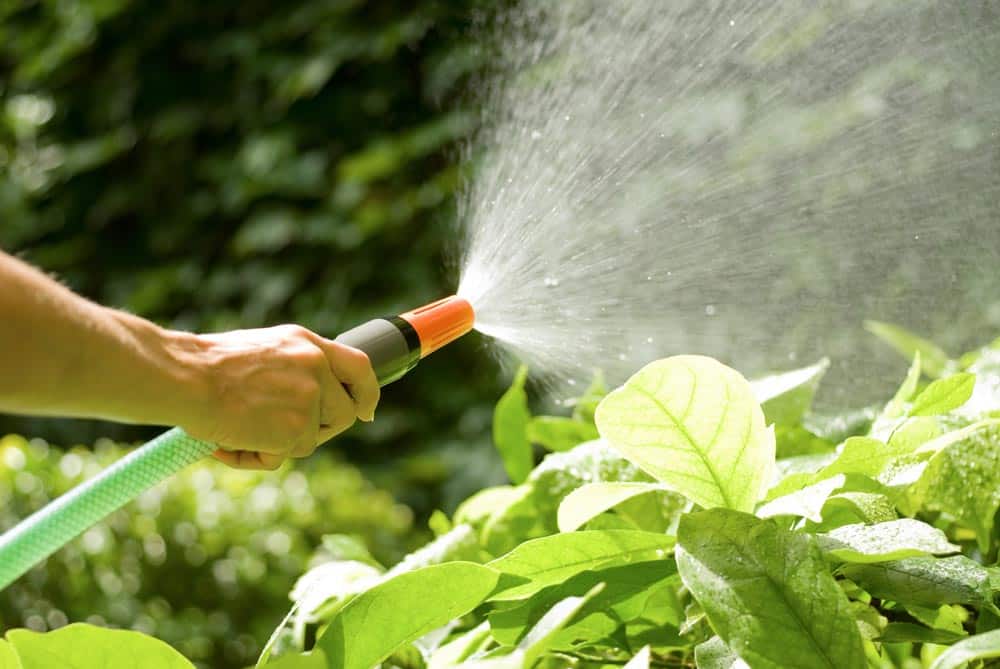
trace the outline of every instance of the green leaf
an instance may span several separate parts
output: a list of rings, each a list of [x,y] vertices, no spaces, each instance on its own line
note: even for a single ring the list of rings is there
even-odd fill
[[[594,417],[596,409],[600,402],[608,393],[602,373],[598,370],[592,379],[590,384],[581,397],[576,400],[573,411],[572,416],[575,420],[590,424],[594,424]]]
[[[629,662],[624,665],[623,669],[650,669],[650,646],[644,646]]]
[[[453,521],[456,525],[467,524],[478,528],[488,521],[489,517],[495,513],[502,510],[522,497],[525,489],[508,485],[502,485],[483,489],[474,494],[459,505],[455,512]]]
[[[918,520],[905,518],[871,525],[857,524],[843,526],[825,534],[817,535],[821,548],[829,555],[836,559],[848,562],[867,563],[890,561],[911,557],[956,553],[960,551],[960,547],[950,543],[942,531]]]
[[[876,321],[866,321],[865,326],[867,330],[888,344],[907,359],[912,359],[919,353],[922,366],[925,373],[932,377],[940,377],[951,364],[949,356],[941,349],[933,343],[897,326]]]
[[[964,556],[956,556],[947,558],[920,557],[875,564],[846,564],[840,570],[842,574],[856,583],[873,596],[906,604],[935,607],[945,604],[981,604],[990,601],[989,577],[985,567]]]
[[[489,623],[484,621],[474,628],[439,647],[432,655],[427,665],[427,669],[450,669],[461,667],[464,661],[490,642],[490,628]]]
[[[677,356],[652,363],[633,376],[625,385],[609,395],[598,407],[596,419],[599,431],[613,446],[651,475],[705,508],[720,507],[751,511],[762,496],[774,469],[775,444],[773,431],[766,427],[763,413],[748,382],[737,372],[710,358],[698,356]]]
[[[906,402],[910,401],[916,393],[918,388],[922,370],[922,365],[919,351],[917,351],[914,356],[906,377],[894,397],[892,403],[899,406]]]
[[[482,556],[475,530],[469,525],[461,524],[456,526],[449,531],[406,556],[386,573],[385,578],[391,578],[399,574],[428,566],[454,561],[460,561],[479,562]]]
[[[637,482],[598,482],[584,485],[563,498],[558,511],[558,524],[560,532],[571,532],[577,529],[596,516],[636,496],[652,492],[662,491],[663,487],[657,484]]]
[[[839,474],[797,491],[777,498],[764,504],[757,510],[756,515],[762,518],[767,518],[786,515],[806,518],[815,522],[822,522],[822,511],[832,493],[844,486],[846,479],[845,475]]]
[[[17,657],[11,645],[6,641],[0,638],[0,668],[7,669],[22,669]]]
[[[752,380],[750,384],[757,400],[761,405],[767,422],[789,426],[799,425],[811,406],[821,380],[830,366],[830,361],[824,358],[814,365],[796,370]]]
[[[685,584],[704,609],[713,628],[727,645],[755,669],[800,669],[860,667],[866,665],[861,637],[847,598],[834,580],[814,539],[808,535],[782,529],[773,521],[761,520],[747,514],[717,509],[684,516],[681,521],[676,554],[679,572]]]
[[[522,366],[518,371],[512,384],[498,402],[494,411],[493,430],[494,442],[502,459],[506,470],[512,482],[521,483],[526,479],[533,466],[532,447],[527,435],[527,429],[531,418],[525,386],[527,375],[527,368]]]
[[[516,651],[522,655],[523,661],[521,666],[530,669],[541,654],[550,648],[554,640],[562,629],[572,620],[589,601],[606,586],[599,584],[582,596],[570,596],[558,602],[550,608],[518,644]]]
[[[559,534],[525,542],[509,553],[489,563],[490,567],[504,574],[529,580],[501,591],[490,600],[499,601],[523,599],[550,585],[562,582],[580,572],[624,563],[665,557],[674,546],[674,539],[666,535],[635,530],[595,530]]]
[[[530,442],[537,444],[550,451],[557,452],[567,451],[581,443],[595,439],[599,436],[596,427],[592,424],[579,421],[571,418],[554,416],[538,416],[530,420],[527,426],[527,435]]]
[[[367,563],[380,568],[382,565],[372,556],[363,540],[356,536],[340,534],[330,534],[322,536],[322,548],[332,559],[340,561],[354,561]]]
[[[51,632],[41,633],[20,629],[7,631],[6,638],[21,664],[13,666],[23,669],[49,669],[63,666],[67,669],[89,669],[93,667],[128,667],[140,665],[145,669],[194,669],[194,665],[167,644],[155,638],[133,631],[108,629],[81,623],[75,623]]]
[[[893,622],[888,624],[877,640],[884,643],[927,643],[947,645],[963,639],[968,635],[940,629],[932,629],[912,623],[900,622]]]
[[[262,666],[268,669],[327,669],[329,665],[323,652],[317,649],[306,653],[297,653],[290,655],[285,655],[273,661],[269,662]]]
[[[893,504],[886,495],[877,493],[855,492],[843,492],[831,496],[827,501],[822,511],[823,523],[828,529],[858,522],[869,524],[885,522],[894,520],[898,517]]]
[[[577,615],[580,610],[592,597],[603,589],[603,584],[598,584],[583,596],[570,596],[552,605],[512,650],[501,655],[476,661],[468,661],[462,665],[466,669],[531,669],[543,653],[551,647],[553,641],[564,627]]]
[[[965,404],[972,395],[976,382],[975,374],[959,373],[945,378],[936,380],[917,396],[910,410],[910,416],[935,416],[945,414]]]
[[[969,610],[959,605],[944,605],[936,607],[925,607],[914,605],[908,605],[904,608],[909,614],[928,627],[961,635],[967,635],[964,626],[970,616]]]
[[[625,622],[639,618],[647,602],[656,592],[676,578],[676,564],[671,560],[654,560],[583,572],[568,579],[564,582],[548,587],[516,606],[494,612],[489,615],[490,628],[495,639],[501,644],[512,645],[557,602],[569,597],[589,592],[597,585],[602,583],[606,586],[588,601],[572,624],[566,627],[550,646],[561,649],[573,649],[575,641],[594,642],[608,637]]]
[[[979,634],[959,642],[949,648],[932,663],[930,669],[961,669],[973,660],[1000,657],[1000,630],[994,630],[983,634]]]
[[[933,456],[912,490],[912,494],[923,509],[946,512],[975,533],[980,550],[986,554],[991,546],[995,515],[1000,508],[1000,428],[969,430],[975,425],[943,435],[942,439],[954,442]]]
[[[337,613],[315,644],[331,661],[331,669],[368,669],[383,660],[398,648],[470,611],[481,603],[496,586],[499,574],[488,567],[468,562],[450,562],[400,574],[359,595]]]
[[[750,669],[748,665],[736,655],[718,635],[711,638],[695,647],[695,662],[698,669]]]

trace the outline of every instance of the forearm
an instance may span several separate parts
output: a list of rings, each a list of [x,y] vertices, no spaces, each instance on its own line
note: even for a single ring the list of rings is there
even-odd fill
[[[0,251],[0,411],[48,415],[99,417],[131,423],[173,424],[175,417],[189,413],[191,404],[196,401],[200,386],[195,366],[185,363],[196,355],[200,344],[195,336],[164,330],[149,321],[91,303],[34,269]]]

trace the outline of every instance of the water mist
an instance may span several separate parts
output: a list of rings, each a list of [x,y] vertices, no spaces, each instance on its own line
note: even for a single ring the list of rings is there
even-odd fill
[[[501,68],[485,87],[485,128],[469,152],[477,165],[461,204],[464,240],[460,294],[475,304],[478,327],[547,378],[577,383],[599,367],[615,383],[653,358],[680,352],[711,354],[749,374],[799,366],[829,355],[839,403],[867,400],[896,378],[894,355],[862,330],[865,318],[897,322],[957,348],[996,335],[1000,320],[1000,12],[989,2],[849,0],[819,2],[744,0],[565,0],[524,4],[499,23]],[[863,379],[849,375],[864,363]]]

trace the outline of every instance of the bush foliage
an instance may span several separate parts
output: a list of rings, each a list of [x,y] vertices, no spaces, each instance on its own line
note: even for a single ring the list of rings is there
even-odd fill
[[[360,537],[381,560],[395,561],[413,541],[411,511],[369,484],[356,468],[330,457],[284,467],[278,472],[238,472],[213,462],[198,463],[96,526],[0,594],[0,628],[25,627],[40,631],[79,621],[138,630],[160,637],[206,667],[242,666],[253,661],[274,625],[280,620],[289,590],[321,543],[323,534],[336,533]],[[10,526],[123,455],[125,448],[105,440],[94,450],[78,447],[62,451],[40,440],[9,436],[0,439],[0,528]]]
[[[521,374],[495,411],[496,442],[515,482],[476,493],[450,516],[436,513],[431,524],[438,537],[389,568],[350,537],[328,537],[323,555],[290,592],[294,605],[267,645],[257,665],[288,669],[435,669],[638,668],[659,667],[735,668],[958,669],[1000,657],[996,515],[1000,505],[1000,341],[955,359],[927,341],[892,326],[872,324],[879,337],[914,360],[905,380],[888,402],[852,414],[824,415],[812,411],[812,402],[829,362],[752,381],[709,357],[679,356],[652,362],[608,395],[597,381],[566,417],[531,416]],[[103,653],[113,652],[110,634],[92,626],[73,626],[53,633],[52,648],[78,637]],[[39,636],[14,630],[0,651],[31,659],[39,646]],[[138,634],[122,640],[182,667],[190,666],[176,651]],[[536,466],[524,442],[552,451]]]

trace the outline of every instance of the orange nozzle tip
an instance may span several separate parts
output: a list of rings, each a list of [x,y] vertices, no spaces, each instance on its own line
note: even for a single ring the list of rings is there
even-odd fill
[[[470,303],[457,295],[453,295],[400,315],[415,329],[420,341],[422,358],[469,332],[473,328],[475,317],[474,311]]]

